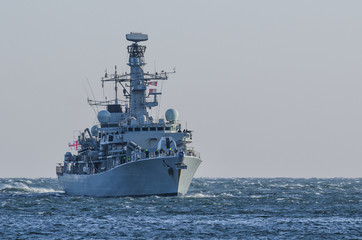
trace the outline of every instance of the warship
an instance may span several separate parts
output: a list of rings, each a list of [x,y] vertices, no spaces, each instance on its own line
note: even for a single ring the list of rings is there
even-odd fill
[[[97,115],[97,124],[80,132],[73,143],[68,145],[77,151],[65,152],[64,161],[56,166],[56,172],[59,182],[66,194],[90,196],[147,196],[152,195],[181,196],[186,194],[196,170],[202,161],[199,153],[190,146],[192,142],[192,131],[182,127],[178,117],[178,112],[174,109],[168,109],[165,113],[165,118],[159,118],[151,115],[149,110],[159,106],[159,96],[162,92],[157,91],[158,81],[168,80],[168,74],[176,72],[167,72],[163,71],[154,73],[144,72],[145,61],[144,56],[146,48],[139,43],[148,40],[148,34],[130,32],[125,38],[132,43],[127,48],[130,60],[127,64],[130,68],[130,72],[119,74],[116,66],[114,74],[105,73],[101,80],[103,90],[105,84],[109,83],[114,91],[114,98],[100,101],[88,98],[88,102],[92,107],[101,108]],[[123,97],[119,97],[119,88],[122,88]]]

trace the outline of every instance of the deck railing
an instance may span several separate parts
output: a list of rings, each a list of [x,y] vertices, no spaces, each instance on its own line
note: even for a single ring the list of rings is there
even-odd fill
[[[166,157],[173,156],[183,156],[181,155],[187,156],[191,156],[200,158],[200,153],[196,151],[192,150],[192,151],[189,150],[185,152],[176,152],[172,151],[163,153],[159,153],[157,154],[154,152],[150,152],[148,158]],[[142,154],[142,159],[143,159],[147,158],[145,153]]]

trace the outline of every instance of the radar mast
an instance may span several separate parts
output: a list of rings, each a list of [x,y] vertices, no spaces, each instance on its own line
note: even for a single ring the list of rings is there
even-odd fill
[[[152,74],[148,72],[144,73],[143,67],[146,65],[144,57],[146,46],[139,45],[139,42],[146,41],[148,40],[148,35],[140,33],[131,33],[126,35],[126,39],[133,43],[126,47],[129,55],[129,60],[127,64],[130,68],[130,73],[118,74],[117,71],[117,66],[115,66],[115,74],[110,74],[106,73],[104,77],[102,77],[102,87],[104,87],[104,82],[114,82],[115,99],[103,101],[88,100],[89,105],[98,105],[105,106],[116,105],[121,108],[118,99],[118,84],[122,85],[124,97],[127,99],[122,101],[125,108],[124,117],[128,118],[132,117],[138,119],[140,124],[150,119],[147,109],[158,106],[157,96],[161,94],[154,89],[149,89],[148,94],[146,94],[149,85],[157,86],[157,80],[168,80],[168,73],[175,73],[175,69],[173,72],[168,72],[162,71],[159,73],[156,72]],[[153,96],[153,101],[146,101],[146,99]],[[154,79],[156,81],[149,82]]]

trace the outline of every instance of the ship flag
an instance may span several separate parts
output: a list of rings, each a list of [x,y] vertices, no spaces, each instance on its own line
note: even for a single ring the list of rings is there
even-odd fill
[[[73,141],[75,142],[72,142],[68,144],[70,148],[70,149],[75,150],[81,149],[80,148],[81,146],[78,141]]]
[[[157,86],[157,81],[153,81],[155,82],[149,82],[148,85]]]
[[[156,93],[156,89],[149,89],[149,93]]]

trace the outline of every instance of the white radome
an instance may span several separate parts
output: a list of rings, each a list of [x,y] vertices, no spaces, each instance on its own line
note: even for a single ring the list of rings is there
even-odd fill
[[[110,121],[111,117],[111,115],[109,111],[105,110],[101,110],[100,113],[99,111],[97,117],[99,122],[102,123],[108,123]]]
[[[178,113],[176,109],[168,109],[165,114],[166,120],[170,122],[176,122],[178,119]]]

